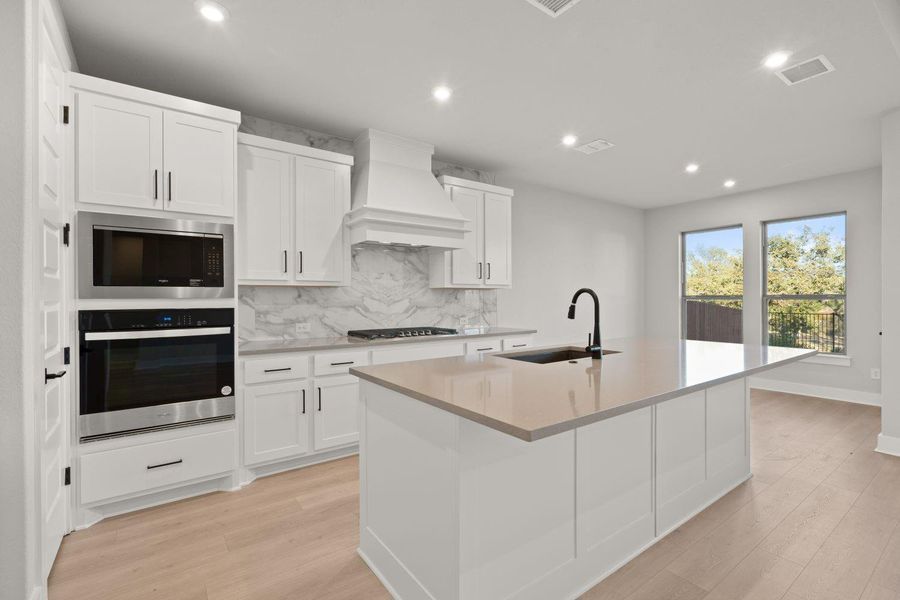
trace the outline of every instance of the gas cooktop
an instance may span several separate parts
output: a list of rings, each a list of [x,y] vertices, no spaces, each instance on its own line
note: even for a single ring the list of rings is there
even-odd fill
[[[459,334],[456,329],[433,327],[408,327],[404,328],[392,328],[348,331],[348,336],[369,339],[367,340],[431,336],[440,335],[450,335]]]

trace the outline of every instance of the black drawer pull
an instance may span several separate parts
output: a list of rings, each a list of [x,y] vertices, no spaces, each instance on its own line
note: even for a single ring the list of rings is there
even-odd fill
[[[270,369],[265,369],[264,372],[267,373],[282,372],[286,371],[290,371],[293,369],[290,367],[286,367],[282,368]]]
[[[175,465],[183,463],[183,459],[179,459],[174,461],[153,465],[148,465],[147,470],[157,469],[158,468]]]
[[[343,362],[333,362],[329,364],[332,366],[338,366],[354,364],[355,361],[345,361]]]
[[[306,390],[304,389],[300,391],[302,391],[302,410],[301,414],[306,414]]]
[[[525,347],[528,345],[524,343],[520,344],[514,344],[512,347],[514,348]]]
[[[487,347],[485,348],[480,348],[476,349],[478,352],[494,350],[494,348],[492,347]]]
[[[318,411],[320,411],[321,413],[322,407],[322,388],[318,386]]]

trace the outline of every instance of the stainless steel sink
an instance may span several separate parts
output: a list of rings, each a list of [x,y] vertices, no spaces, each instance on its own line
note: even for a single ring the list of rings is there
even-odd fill
[[[556,348],[547,348],[537,351],[525,351],[513,353],[499,354],[497,356],[509,359],[541,364],[569,361],[575,361],[579,359],[591,357],[591,353],[581,348],[573,347],[560,347]],[[603,355],[620,353],[618,351],[605,349],[601,351]]]

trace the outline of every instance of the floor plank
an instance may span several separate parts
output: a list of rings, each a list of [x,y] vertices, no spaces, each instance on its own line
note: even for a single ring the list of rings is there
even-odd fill
[[[755,600],[900,599],[900,459],[873,452],[881,418],[877,408],[754,389],[751,408],[754,476],[583,595],[583,600]],[[390,596],[358,555],[358,459],[351,457],[262,479],[240,491],[202,496],[109,519],[65,538],[50,578],[50,600],[342,600],[359,599],[388,600]]]

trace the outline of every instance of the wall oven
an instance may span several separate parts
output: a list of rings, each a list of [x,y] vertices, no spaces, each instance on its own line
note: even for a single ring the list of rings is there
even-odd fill
[[[100,213],[80,212],[78,216],[78,275],[79,297],[108,299],[127,298],[147,299],[158,298],[230,298],[234,296],[233,269],[233,226],[228,224],[152,218]]]
[[[197,422],[234,418],[234,324],[233,309],[208,309],[79,311],[80,346],[79,383],[80,399],[79,436],[81,440]]]

